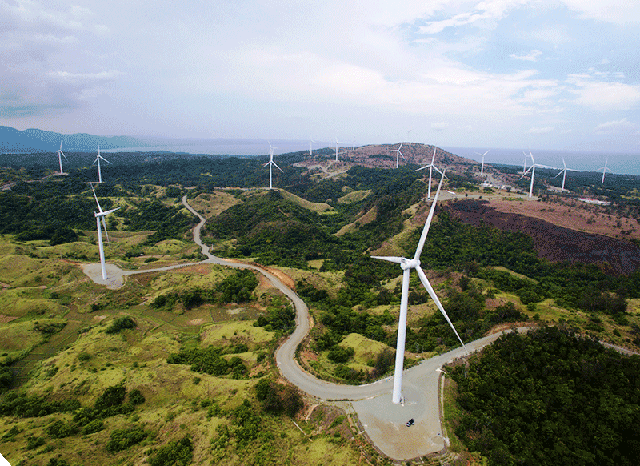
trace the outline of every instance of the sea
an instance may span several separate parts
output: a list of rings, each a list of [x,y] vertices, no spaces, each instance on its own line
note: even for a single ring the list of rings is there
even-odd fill
[[[103,152],[135,152],[162,151],[193,154],[247,157],[268,155],[270,143],[274,148],[274,154],[278,155],[293,152],[309,150],[309,141],[293,140],[228,139],[218,139],[214,140],[186,140],[164,141],[160,144],[141,147],[129,147],[107,150]],[[579,171],[601,171],[606,163],[608,173],[640,176],[640,153],[615,153],[591,151],[526,150],[527,155],[530,151],[537,163],[551,167],[562,168],[564,158],[567,168]],[[488,150],[484,163],[523,166],[525,157],[524,151],[520,149],[457,147],[442,146],[441,148],[454,154],[480,162],[482,153]],[[318,141],[312,144],[314,150],[328,147],[335,148],[335,142]],[[532,165],[530,156],[527,160],[527,166]],[[356,147],[362,144],[354,143]]]

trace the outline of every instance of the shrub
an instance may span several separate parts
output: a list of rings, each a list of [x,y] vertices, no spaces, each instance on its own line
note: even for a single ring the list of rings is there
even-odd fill
[[[146,400],[145,398],[139,389],[133,389],[129,394],[129,402],[135,405],[141,404],[145,402]]]
[[[82,434],[84,435],[88,435],[93,433],[98,432],[104,429],[104,423],[100,420],[96,419],[91,421],[82,428]]]
[[[355,352],[352,347],[347,347],[345,348],[337,345],[331,348],[327,356],[329,360],[337,364],[343,364],[352,358]]]
[[[45,430],[48,435],[53,438],[62,438],[70,436],[76,434],[78,431],[78,427],[73,423],[68,422],[61,420],[56,420],[47,426]]]
[[[122,451],[144,440],[148,437],[149,433],[140,426],[136,426],[126,429],[117,429],[111,432],[109,441],[106,446],[107,451],[113,453]]]
[[[193,456],[193,452],[194,446],[188,433],[183,438],[177,441],[172,441],[157,450],[155,454],[150,457],[148,461],[151,466],[170,466],[172,465],[185,466],[191,463]]]
[[[121,330],[135,328],[137,325],[135,321],[129,316],[124,316],[119,318],[118,318],[113,322],[111,326],[106,329],[106,334],[114,334],[120,332]]]

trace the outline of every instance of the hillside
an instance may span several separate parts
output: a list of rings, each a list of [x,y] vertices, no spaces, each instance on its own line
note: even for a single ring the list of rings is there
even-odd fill
[[[203,258],[190,230],[198,220],[181,205],[182,195],[207,219],[202,238],[213,253],[236,261],[267,266],[301,297],[311,314],[312,329],[299,351],[298,364],[318,377],[343,384],[368,383],[390,375],[395,351],[400,295],[400,267],[369,258],[376,250],[405,256],[413,252],[432,201],[427,199],[424,173],[407,166],[391,169],[333,164],[327,153],[315,160],[339,176],[315,177],[304,164],[313,161],[302,154],[281,157],[274,190],[265,190],[269,174],[258,160],[163,156],[149,161],[146,154],[115,154],[96,193],[103,208],[121,207],[107,220],[110,242],[105,244],[107,262],[127,272],[157,270],[124,277],[124,286],[114,291],[90,280],[81,267],[99,262],[93,195],[86,182],[95,178],[95,169],[78,163],[65,177],[48,177],[35,184],[29,171],[18,168],[8,171],[13,184],[0,193],[0,363],[0,452],[11,461],[25,460],[32,464],[85,464],[90,460],[106,464],[161,464],[166,455],[182,453],[194,463],[259,464],[269,458],[289,458],[291,464],[385,464],[389,461],[363,439],[357,417],[347,404],[319,403],[282,379],[273,358],[275,349],[295,324],[290,302],[263,275],[199,261]],[[430,282],[463,340],[468,342],[499,329],[517,325],[564,326],[575,332],[637,351],[640,346],[640,272],[619,262],[634,237],[635,201],[617,196],[608,211],[597,212],[555,202],[560,198],[542,195],[539,201],[477,185],[464,160],[450,158],[451,168],[420,260]],[[459,342],[415,276],[410,282],[406,367],[455,348]],[[551,250],[574,252],[587,240],[566,227],[574,213],[588,229],[590,214],[607,222],[606,248],[601,249],[599,268],[590,265],[582,252],[569,259],[544,255]],[[634,193],[632,182],[624,186],[614,193]],[[370,163],[382,160],[371,147]]]

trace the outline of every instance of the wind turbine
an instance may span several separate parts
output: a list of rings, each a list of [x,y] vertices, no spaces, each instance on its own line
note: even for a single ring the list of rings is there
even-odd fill
[[[99,178],[98,183],[102,183],[101,170],[100,164],[100,160],[104,160],[106,162],[110,164],[111,163],[100,155],[99,145],[98,147],[98,152],[97,157],[93,163],[92,164],[92,165],[97,163],[98,172],[98,176]]]
[[[402,156],[402,158],[406,160],[400,150],[403,144],[401,142],[400,145],[398,148],[398,149],[391,150],[393,153],[393,151],[397,152],[396,168],[400,167],[399,166],[399,157]]]
[[[484,159],[485,155],[490,151],[488,150],[483,154],[481,154],[477,152],[475,152],[476,154],[481,156],[482,157],[481,166],[481,176],[483,176],[484,163]],[[526,156],[525,158],[525,164],[526,162]]]
[[[567,168],[564,158],[562,158],[563,164],[563,168],[554,178],[558,177],[561,174],[563,174],[561,191],[562,191],[566,190],[564,189],[567,171],[578,171],[573,169]]]
[[[105,233],[108,242],[108,237],[106,224],[105,217],[119,209],[120,207],[107,211],[103,211],[98,201],[93,185],[91,185],[94,197],[96,201],[98,209],[98,213],[94,211],[94,215],[97,221],[98,240],[99,246],[99,251],[101,266],[102,279],[107,280],[106,271],[104,248],[102,240],[102,227],[104,227]]]
[[[606,171],[612,172],[607,166],[608,158],[606,158],[604,167],[599,168],[598,171],[602,170],[603,174],[602,173],[602,178],[601,182],[602,184],[604,183],[605,175]]]
[[[270,184],[269,188],[271,191],[272,187],[272,167],[274,166],[280,170],[282,172],[283,172],[273,159],[274,155],[274,149],[278,147],[272,147],[269,143],[270,149],[270,158],[269,162],[266,163],[262,166],[266,166],[269,165],[270,173]]]
[[[309,152],[310,158],[313,154],[312,149],[312,143],[316,143],[315,142],[312,138],[310,138],[309,143]]]
[[[428,193],[428,197],[426,198],[430,199],[431,187],[432,172],[433,170],[434,169],[442,175],[444,176],[444,173],[437,168],[434,164],[435,157],[436,153],[436,147],[434,144],[434,152],[433,154],[431,163],[420,168],[415,171],[420,171],[426,168],[429,168],[429,174]]]
[[[434,213],[435,207],[444,177],[444,170],[433,202],[416,250],[413,258],[409,259],[403,257],[383,256],[370,256],[373,258],[400,264],[403,271],[402,286],[402,292],[398,330],[398,335],[394,375],[394,385],[392,399],[393,404],[398,404],[403,401],[402,390],[402,378],[403,364],[406,341],[406,327],[410,277],[411,269],[415,269],[422,283],[451,327],[466,351],[466,347],[456,330],[429,282],[420,265],[420,256],[422,252]]]
[[[550,169],[554,169],[554,167],[547,166],[540,164],[535,163],[534,157],[533,156],[530,151],[529,155],[532,159],[532,164],[529,169],[525,172],[523,174],[521,178],[527,175],[530,170],[531,172],[531,180],[530,185],[529,198],[533,197],[532,196],[532,192],[534,183],[535,173],[535,168],[537,167]],[[526,153],[525,155],[525,164],[526,162]]]
[[[335,160],[336,162],[339,161],[338,156],[339,146],[339,142],[336,136],[335,140],[336,144],[335,149]]]
[[[532,157],[531,153],[531,151],[529,155],[524,152],[523,150],[524,157],[525,155],[524,159],[523,172],[522,170],[523,175],[521,176],[524,176],[527,170],[526,162],[527,160],[527,158],[530,154]]]
[[[67,159],[65,154],[63,153],[62,148],[62,140],[60,144],[60,148],[57,152],[58,157],[59,161],[59,175],[63,175],[64,173],[62,167],[62,157],[64,156],[65,159]]]

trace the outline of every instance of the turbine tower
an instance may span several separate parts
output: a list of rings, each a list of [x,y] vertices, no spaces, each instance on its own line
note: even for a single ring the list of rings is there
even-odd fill
[[[269,165],[270,182],[269,187],[270,191],[272,188],[272,167],[274,166],[280,170],[282,173],[282,171],[278,165],[277,165],[273,159],[274,155],[274,149],[278,147],[272,147],[269,143],[270,149],[270,157],[269,162],[266,163],[262,166],[266,166]]]
[[[98,173],[98,179],[99,177],[98,183],[102,183],[101,170],[100,164],[100,160],[102,160],[110,164],[110,163],[107,159],[103,158],[100,154],[99,145],[98,147],[98,152],[97,157],[93,163],[92,164],[92,165],[97,163]]]
[[[431,163],[420,168],[415,171],[420,171],[424,169],[429,168],[429,174],[428,193],[428,197],[426,198],[430,199],[431,188],[432,172],[434,169],[442,175],[444,176],[444,173],[437,168],[434,164],[435,157],[436,153],[436,148],[434,144],[434,152],[433,154]]]
[[[65,154],[63,153],[62,148],[62,140],[60,144],[60,148],[57,152],[59,163],[59,175],[63,175],[64,174],[62,166],[62,157],[64,156],[65,159],[67,159]]]
[[[483,176],[484,162],[484,158],[489,151],[488,149],[485,153],[481,154],[477,152],[475,152],[476,154],[481,156],[482,157],[481,162],[481,177]],[[525,165],[526,163],[526,156],[525,158]]]
[[[339,161],[338,156],[339,146],[339,142],[336,136],[335,140],[336,144],[335,149],[335,161],[337,162]]]
[[[608,171],[612,173],[612,172],[607,166],[608,158],[606,158],[604,167],[599,168],[598,171],[602,170],[602,177],[601,182],[603,185],[605,177],[605,173]]]
[[[444,170],[433,202],[416,250],[413,258],[409,259],[403,257],[383,256],[372,256],[372,258],[389,261],[400,265],[403,271],[402,286],[402,292],[398,330],[398,335],[394,375],[394,386],[392,398],[392,403],[397,404],[403,402],[402,389],[402,378],[403,364],[406,341],[406,327],[410,277],[411,269],[415,269],[422,283],[451,327],[466,351],[466,347],[445,311],[441,303],[420,266],[420,256],[422,252],[434,213],[435,207],[444,177]]]
[[[554,169],[555,167],[546,166],[544,165],[535,163],[534,157],[533,156],[530,151],[529,155],[532,159],[532,164],[529,169],[525,172],[523,174],[521,178],[525,176],[529,173],[530,170],[531,174],[531,180],[530,185],[529,198],[532,198],[532,192],[534,183],[535,173],[535,168],[537,167],[550,169]],[[526,153],[525,155],[525,164],[526,162]]]
[[[561,174],[563,174],[561,191],[565,191],[565,183],[566,179],[567,171],[578,171],[573,169],[567,168],[564,158],[562,158],[563,164],[563,168],[554,178],[558,177]]]
[[[120,207],[107,211],[102,210],[94,190],[93,185],[91,185],[94,197],[96,201],[98,209],[98,213],[94,211],[94,215],[97,221],[98,241],[99,247],[99,251],[101,266],[102,279],[107,280],[104,248],[102,238],[102,227],[104,227],[105,233],[108,239],[105,217],[121,208]]]
[[[313,156],[312,147],[312,143],[316,143],[315,142],[312,138],[310,138],[309,143],[309,153],[310,157]]]
[[[402,158],[406,160],[400,150],[403,144],[401,142],[400,145],[398,148],[398,149],[391,150],[393,153],[393,151],[397,152],[396,163],[396,168],[399,168],[399,157],[402,156]]]

